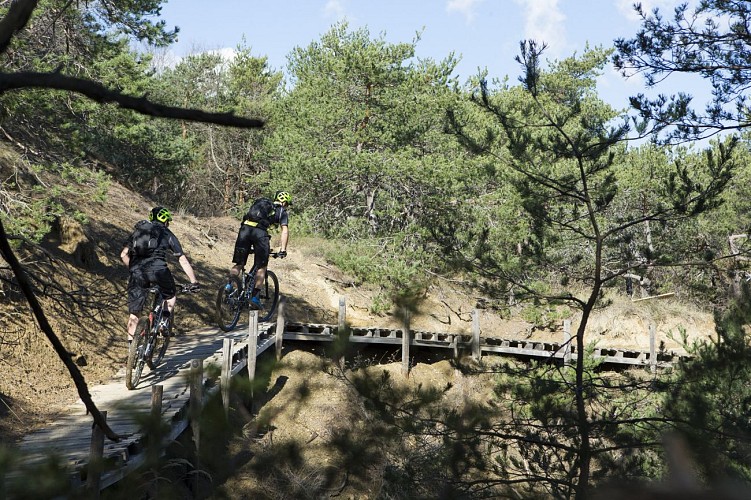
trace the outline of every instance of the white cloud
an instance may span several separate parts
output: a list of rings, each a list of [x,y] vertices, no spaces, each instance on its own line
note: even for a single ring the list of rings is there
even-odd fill
[[[233,48],[223,48],[209,51],[211,53],[217,54],[222,57],[222,59],[226,61],[230,61],[234,60],[237,54],[236,50]]]
[[[466,22],[469,24],[474,20],[476,7],[484,0],[448,0],[446,4],[446,11],[449,13],[457,12],[464,16]]]
[[[158,49],[151,52],[153,54],[152,67],[160,71],[167,68],[174,69],[186,56],[179,56],[174,51],[167,49]],[[220,65],[225,66],[234,60],[237,55],[236,49],[227,47],[218,49],[206,50],[195,49],[190,55],[198,55],[203,53],[220,55],[221,60]]]
[[[346,17],[346,9],[345,0],[327,0],[324,8],[324,12],[326,17],[333,18],[337,20],[340,20]]]
[[[561,11],[558,5],[558,0],[516,0],[516,2],[522,6],[523,14],[525,19],[524,36],[525,39],[533,39],[547,44],[550,55],[558,55],[566,52],[566,36],[564,24],[566,17]]]

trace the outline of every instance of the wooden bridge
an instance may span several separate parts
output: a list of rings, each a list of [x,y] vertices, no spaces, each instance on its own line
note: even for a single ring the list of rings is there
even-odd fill
[[[356,328],[345,327],[341,306],[338,325],[314,324],[285,324],[283,319],[276,323],[257,323],[255,314],[251,313],[250,322],[227,334],[212,327],[197,331],[195,335],[176,337],[169,348],[164,362],[154,371],[144,374],[138,387],[133,391],[126,390],[123,373],[110,383],[89,388],[94,402],[105,415],[112,430],[123,438],[119,441],[105,441],[98,428],[92,429],[92,420],[80,401],[68,408],[68,414],[49,427],[26,436],[18,446],[23,457],[21,469],[9,473],[5,481],[13,481],[14,477],[23,477],[22,472],[42,463],[54,454],[68,464],[72,485],[94,495],[125,477],[144,463],[148,437],[141,427],[144,415],[159,415],[170,426],[162,444],[173,441],[191,425],[192,416],[212,391],[221,391],[225,409],[229,406],[229,379],[246,368],[250,377],[254,376],[257,356],[273,347],[280,358],[283,340],[331,342],[337,339],[339,330],[348,332],[349,341],[354,344],[389,344],[401,347],[404,366],[408,370],[410,347],[427,347],[447,350],[446,355],[470,354],[477,359],[485,355],[512,355],[525,358],[552,359],[568,362],[575,353],[567,328],[571,325],[564,324],[564,335],[560,344],[481,337],[477,312],[473,313],[472,332],[466,334],[412,331],[408,329]],[[655,351],[654,331],[651,331],[650,351],[646,352],[604,348],[595,349],[594,355],[606,363],[647,367],[653,370],[671,364],[681,357],[676,353]],[[211,380],[203,369],[211,365],[222,367],[219,380]]]

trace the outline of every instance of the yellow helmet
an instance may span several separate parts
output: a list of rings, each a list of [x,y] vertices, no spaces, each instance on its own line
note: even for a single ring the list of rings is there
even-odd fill
[[[149,214],[149,221],[153,221],[155,220],[162,223],[166,223],[172,221],[172,216],[169,210],[163,207],[159,206],[160,207],[154,207]]]
[[[274,201],[280,203],[286,203],[291,206],[291,195],[286,191],[277,191],[275,195]]]

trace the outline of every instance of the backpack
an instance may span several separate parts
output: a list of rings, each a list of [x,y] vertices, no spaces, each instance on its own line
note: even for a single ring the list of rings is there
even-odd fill
[[[273,220],[276,210],[274,204],[269,198],[260,198],[255,200],[249,209],[245,219],[259,223],[259,226],[265,229],[275,221]]]
[[[144,220],[139,222],[135,226],[135,230],[132,235],[131,245],[133,256],[141,258],[149,257],[160,247],[162,239],[167,229],[161,224]]]

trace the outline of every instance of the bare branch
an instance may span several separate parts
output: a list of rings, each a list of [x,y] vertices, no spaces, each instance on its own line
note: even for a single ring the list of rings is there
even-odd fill
[[[117,103],[121,108],[130,109],[142,114],[151,116],[209,123],[240,128],[261,128],[265,123],[261,120],[237,116],[233,113],[215,113],[194,109],[170,106],[155,103],[144,97],[139,98],[127,95],[111,90],[96,82],[86,79],[68,76],[57,72],[48,73],[28,72],[0,73],[0,94],[6,91],[27,88],[43,88],[68,91],[79,93],[99,103]]]
[[[13,36],[19,31],[25,27],[33,12],[37,5],[38,0],[17,0],[11,2],[8,12],[0,21],[0,53],[4,52],[7,48]]]
[[[87,410],[91,414],[95,424],[102,430],[109,439],[118,441],[122,438],[111,429],[91,398],[86,382],[67,350],[54,332],[47,319],[41,306],[33,292],[32,288],[21,265],[17,259],[11,248],[1,219],[0,220],[0,253],[11,268],[18,282],[19,286],[27,300],[41,329],[52,345],[55,351],[68,370],[76,386],[79,395]]]

